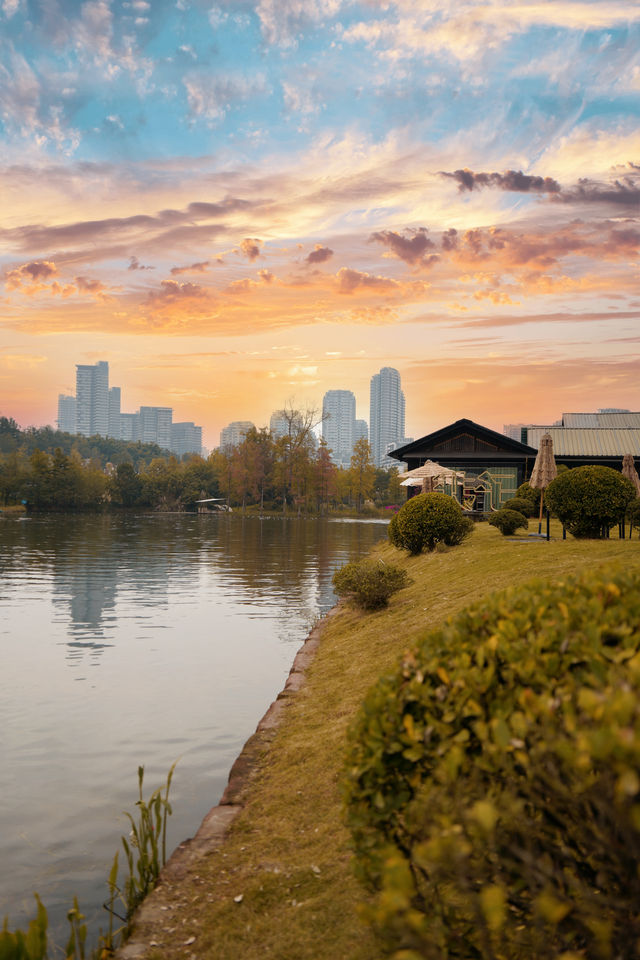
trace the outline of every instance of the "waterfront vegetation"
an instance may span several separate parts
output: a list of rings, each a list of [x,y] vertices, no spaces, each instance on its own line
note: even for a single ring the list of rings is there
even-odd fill
[[[77,897],[68,911],[69,936],[64,951],[65,960],[108,960],[119,946],[125,943],[130,932],[136,908],[155,887],[167,857],[166,843],[167,821],[172,812],[169,794],[176,763],[169,771],[165,785],[153,791],[148,800],[143,797],[144,767],[138,767],[138,799],[136,803],[137,815],[126,812],[131,828],[129,835],[120,837],[128,870],[122,879],[119,875],[119,857],[117,851],[105,885],[109,894],[104,905],[108,916],[107,931],[89,931]],[[47,910],[36,892],[36,914],[26,930],[9,930],[9,920],[5,917],[0,936],[0,960],[44,960],[60,950],[60,946],[49,942]]]
[[[240,445],[228,450],[216,450],[206,458],[191,454],[180,459],[155,446],[96,437],[87,438],[45,428],[22,431],[14,421],[0,417],[0,509],[25,503],[28,511],[134,509],[175,511],[196,510],[198,499],[215,498],[235,510],[295,512],[300,515],[325,515],[330,512],[375,512],[402,501],[398,471],[374,468],[367,440],[357,441],[349,468],[336,467],[325,443],[315,441],[312,418],[293,410],[288,435],[276,438],[268,430],[250,430]]]
[[[348,732],[366,695],[382,675],[394,675],[400,660],[430,632],[471,603],[481,603],[492,591],[518,585],[542,575],[554,582],[576,572],[606,570],[612,565],[640,573],[640,545],[637,540],[561,540],[561,526],[553,520],[551,542],[523,535],[509,540],[487,524],[478,524],[473,535],[454,548],[411,556],[387,544],[374,548],[373,557],[404,569],[412,582],[391,597],[388,607],[372,613],[344,605],[323,626],[322,642],[303,688],[289,704],[285,720],[246,793],[244,809],[235,820],[227,841],[178,883],[172,882],[165,901],[172,920],[144,931],[158,946],[149,946],[147,956],[153,960],[183,958],[187,939],[194,937],[192,949],[200,959],[239,956],[251,960],[292,957],[297,960],[378,959],[385,950],[373,927],[363,922],[363,915],[380,909],[375,897],[354,875],[351,838],[346,826],[342,795]]]

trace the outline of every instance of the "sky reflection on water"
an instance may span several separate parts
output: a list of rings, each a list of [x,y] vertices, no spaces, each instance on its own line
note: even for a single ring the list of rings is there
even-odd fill
[[[145,794],[163,782],[172,763],[180,757],[172,789],[175,813],[170,822],[170,847],[194,833],[206,811],[219,799],[235,756],[284,682],[297,648],[315,619],[334,604],[330,577],[337,566],[363,553],[387,532],[384,524],[344,524],[325,521],[265,520],[223,516],[170,515],[160,516],[39,518],[0,522],[0,761],[4,775],[0,803],[0,915],[8,914],[12,929],[34,913],[33,890],[43,898],[59,941],[66,935],[63,920],[74,894],[95,927],[106,923],[101,909],[108,870],[127,822],[121,811],[134,808],[138,764],[145,765]]]

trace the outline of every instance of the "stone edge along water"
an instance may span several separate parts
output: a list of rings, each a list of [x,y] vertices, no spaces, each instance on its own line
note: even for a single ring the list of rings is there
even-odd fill
[[[115,954],[116,960],[140,960],[159,947],[159,934],[166,923],[168,905],[175,906],[176,889],[184,878],[197,872],[198,863],[222,846],[232,822],[245,805],[251,782],[284,717],[288,704],[304,683],[306,671],[316,654],[326,622],[337,610],[334,606],[310,632],[295,657],[284,687],[259,721],[255,733],[249,738],[232,766],[226,788],[219,803],[206,814],[195,836],[180,843],[163,868],[157,885],[140,906],[135,914],[133,934]]]

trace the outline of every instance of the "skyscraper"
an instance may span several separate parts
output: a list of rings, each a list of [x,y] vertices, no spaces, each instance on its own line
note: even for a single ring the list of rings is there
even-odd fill
[[[194,453],[201,456],[202,448],[202,427],[196,425],[192,422],[179,422],[171,424],[171,451],[180,457],[186,454]]]
[[[331,457],[334,463],[341,466],[349,466],[353,451],[355,420],[355,396],[350,390],[331,390],[326,392],[323,398],[323,411],[322,436],[331,451]]]
[[[57,425],[59,430],[72,434],[76,434],[76,398],[73,396],[59,394],[58,399],[58,410]]]
[[[111,387],[108,392],[108,436],[117,439],[121,439],[121,387]]]
[[[144,443],[154,443],[165,449],[171,449],[172,408],[163,407],[141,406],[139,410],[140,435],[139,439]]]
[[[254,424],[249,421],[233,421],[220,431],[220,450],[229,450],[241,444],[247,432],[255,428]]]
[[[76,433],[88,436],[98,435],[107,436],[109,423],[109,373],[108,362],[102,361],[92,365],[76,365]]]
[[[394,448],[405,436],[405,398],[401,386],[400,376],[396,368],[384,367],[371,378],[370,399],[370,440],[373,461],[376,466],[381,466],[388,450]]]

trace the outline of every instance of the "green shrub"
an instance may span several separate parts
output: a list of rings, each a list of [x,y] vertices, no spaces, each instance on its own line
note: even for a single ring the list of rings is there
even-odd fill
[[[418,554],[425,550],[432,551],[438,542],[443,542],[448,546],[458,545],[473,530],[473,521],[463,515],[460,505],[451,497],[445,494],[435,492],[416,495],[407,501],[393,519],[390,525],[388,535],[392,544],[401,549],[406,549],[412,554]]]
[[[640,678],[640,575],[618,571],[551,583],[538,581],[491,596],[425,636],[415,651],[405,656],[396,673],[381,680],[368,694],[351,734],[345,785],[348,820],[354,838],[359,875],[379,892],[366,912],[394,957],[405,960],[565,958],[635,960],[640,954]]]
[[[640,529],[640,497],[636,497],[635,499],[630,501],[627,507],[626,514],[626,518],[632,528]]]
[[[522,497],[516,497],[505,501],[501,508],[517,511],[527,518],[532,516],[535,508],[534,509],[533,500]]]
[[[48,923],[47,912],[36,893],[37,909],[36,917],[30,922],[26,933],[19,929],[13,932],[9,931],[7,918],[5,917],[3,927],[0,931],[0,960],[44,960],[47,956],[47,933]]]
[[[572,535],[578,538],[598,538],[616,524],[622,522],[629,502],[636,496],[634,485],[618,471],[605,466],[592,465],[572,469],[561,474],[548,486],[545,496],[546,503]]]
[[[503,508],[490,516],[489,524],[498,528],[504,536],[512,535],[517,529],[528,528],[528,521],[526,516],[514,509]]]
[[[365,559],[360,561],[348,563],[333,575],[333,585],[337,595],[353,601],[356,605],[365,610],[374,610],[387,606],[390,596],[410,582],[408,575],[405,571],[392,564],[387,564],[380,560]]]
[[[531,487],[528,481],[526,481],[517,488],[516,495],[516,499],[523,499],[531,503],[532,507],[532,514],[539,510],[540,498],[541,493],[539,489]]]

